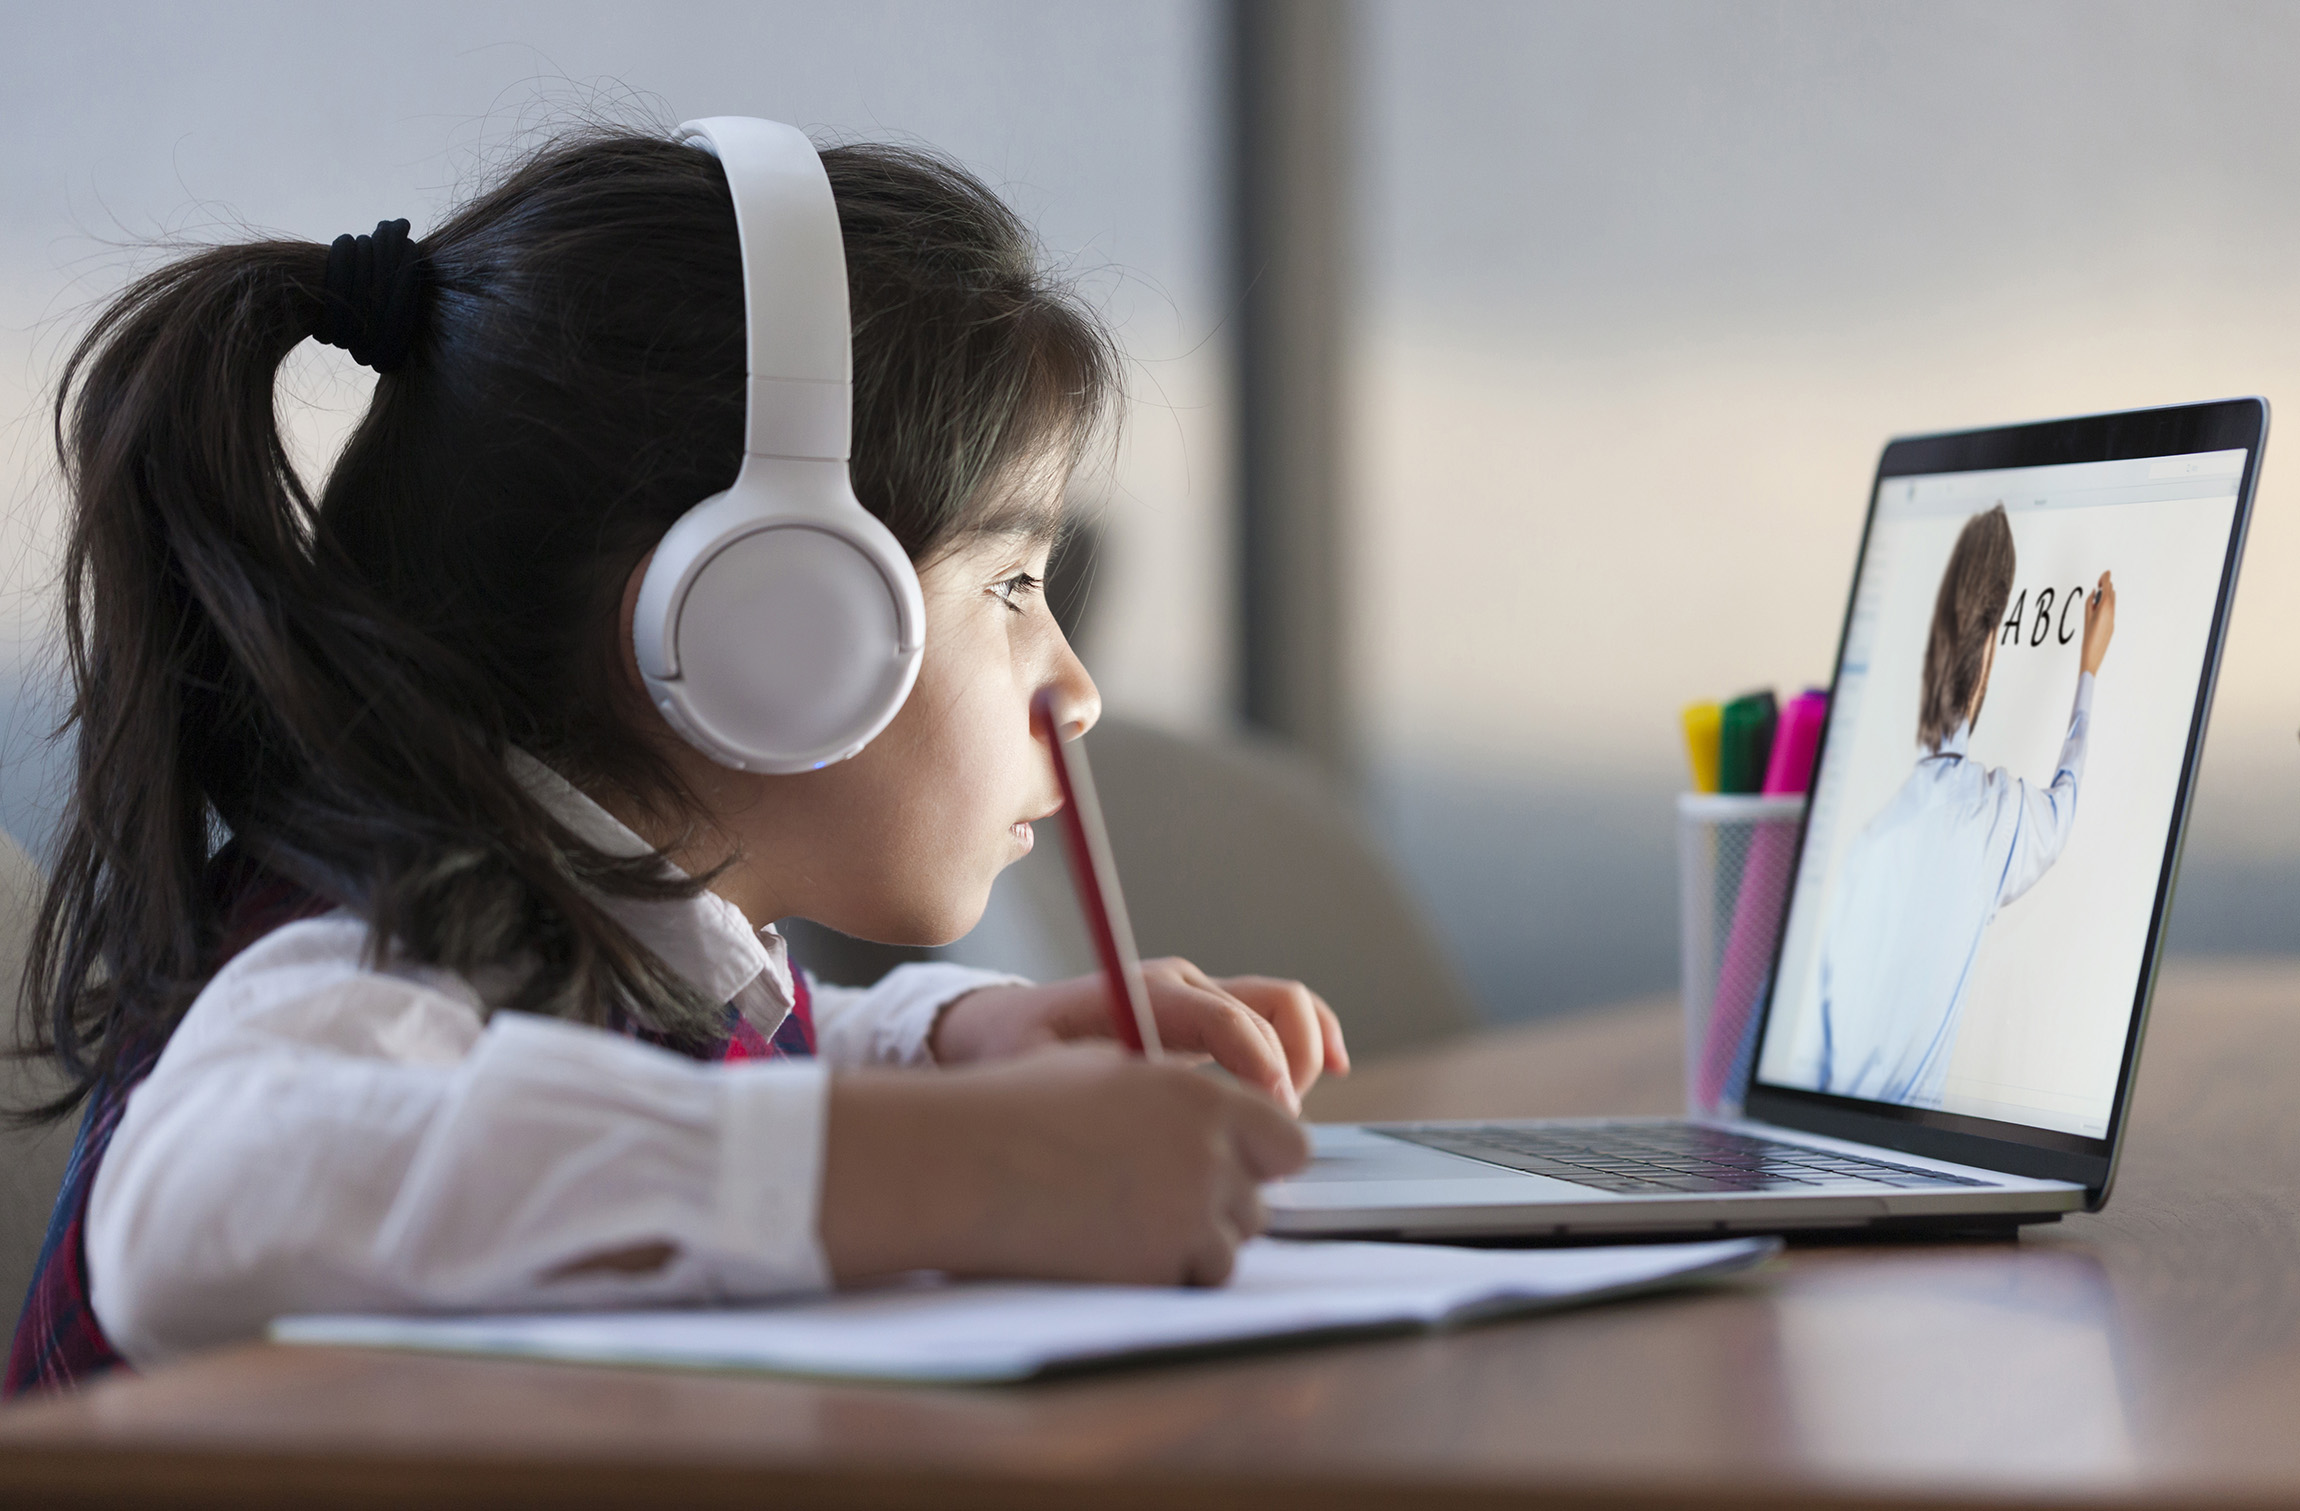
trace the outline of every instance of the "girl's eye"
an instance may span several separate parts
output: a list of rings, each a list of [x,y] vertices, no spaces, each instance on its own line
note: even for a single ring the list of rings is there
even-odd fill
[[[1042,579],[1028,572],[1019,572],[993,585],[991,590],[1008,608],[1018,613],[1028,613],[1028,604],[1025,600],[1041,591],[1044,585]]]

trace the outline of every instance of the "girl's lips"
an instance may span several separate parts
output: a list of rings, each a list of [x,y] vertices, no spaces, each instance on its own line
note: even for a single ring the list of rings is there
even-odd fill
[[[1063,804],[1058,800],[1044,812],[1032,819],[1020,821],[1010,826],[1010,833],[1021,846],[1025,854],[1034,847],[1034,824],[1049,819],[1061,810]]]

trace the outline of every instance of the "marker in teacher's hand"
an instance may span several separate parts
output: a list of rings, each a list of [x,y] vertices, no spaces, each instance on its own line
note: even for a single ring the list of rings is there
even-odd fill
[[[1051,750],[1063,800],[1061,814],[1073,883],[1105,978],[1113,1026],[1120,1043],[1152,1060],[1161,1058],[1162,1048],[1082,741],[1063,741],[1051,690],[1042,690],[1033,701],[1033,727]]]

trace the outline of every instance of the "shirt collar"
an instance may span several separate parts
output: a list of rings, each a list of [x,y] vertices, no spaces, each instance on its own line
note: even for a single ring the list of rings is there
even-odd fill
[[[1971,735],[1971,723],[1967,721],[1958,726],[1955,732],[1942,741],[1935,754],[1940,757],[1964,758],[1967,754]]]
[[[669,968],[701,992],[721,1002],[740,1001],[745,1015],[769,1032],[795,1000],[785,941],[772,924],[754,929],[739,909],[725,898],[706,890],[689,899],[656,901],[598,894],[599,905]],[[554,770],[521,750],[512,750],[508,764],[514,776],[546,811],[587,843],[613,856],[650,854],[653,847]]]

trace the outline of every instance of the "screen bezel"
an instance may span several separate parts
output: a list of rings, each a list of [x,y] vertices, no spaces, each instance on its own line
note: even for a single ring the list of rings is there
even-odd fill
[[[2247,451],[2190,727],[2106,1134],[2097,1139],[2015,1123],[1826,1094],[1758,1081],[1757,1071],[1773,1011],[1785,926],[1777,939],[1743,1107],[1750,1119],[2030,1177],[2067,1180],[2087,1187],[2089,1211],[2104,1204],[2113,1181],[2137,1058],[2155,983],[2164,929],[2188,824],[2195,777],[2216,684],[2268,426],[2268,403],[2256,397],[1892,440],[1885,448],[1873,485],[1830,688],[1833,705],[1884,486],[1893,479],[1934,474],[2140,459],[2234,449]],[[1789,897],[1806,862],[1808,836],[1801,820]],[[1826,720],[1814,774],[1828,758]]]

